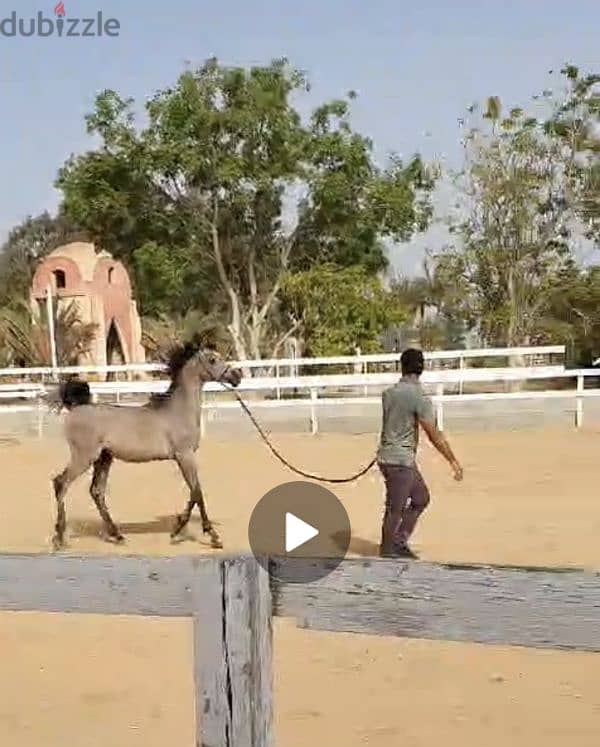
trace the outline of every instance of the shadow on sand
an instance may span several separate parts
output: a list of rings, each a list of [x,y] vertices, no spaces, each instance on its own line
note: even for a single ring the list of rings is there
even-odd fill
[[[124,536],[131,535],[170,534],[175,523],[175,515],[159,516],[152,520],[137,522],[127,522],[121,523],[115,518],[117,525]],[[104,537],[104,525],[100,519],[72,519],[69,523],[70,533],[75,538],[95,538]],[[199,537],[202,537],[201,521],[200,517],[192,516],[189,526],[197,527]],[[184,533],[181,539],[198,539]],[[219,522],[213,521],[214,526],[220,526]]]
[[[353,536],[350,541],[347,551],[348,554],[358,555],[364,557],[379,557],[379,544],[370,540],[361,537]],[[332,535],[332,538],[339,548],[343,551],[344,547],[344,535],[341,533]]]

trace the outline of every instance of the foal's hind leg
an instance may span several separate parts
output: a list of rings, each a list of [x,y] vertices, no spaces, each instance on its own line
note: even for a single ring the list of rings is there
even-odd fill
[[[87,470],[93,461],[93,457],[89,458],[85,458],[79,455],[76,456],[72,455],[71,461],[61,474],[53,478],[53,483],[57,507],[57,517],[55,527],[55,533],[53,537],[53,546],[55,550],[61,549],[64,545],[64,536],[66,528],[66,514],[65,510],[64,499],[70,485]]]
[[[124,538],[117,526],[115,524],[109,512],[105,499],[106,487],[109,473],[113,460],[112,454],[108,450],[103,450],[98,458],[94,463],[94,469],[92,482],[90,488],[90,494],[95,504],[102,519],[109,536],[113,538],[118,542],[123,542]]]
[[[195,505],[198,505],[201,515],[204,534],[210,534],[212,548],[222,548],[222,542],[217,531],[216,531],[208,517],[198,475],[193,452],[190,452],[174,457],[190,490],[190,498],[182,514],[178,515],[175,526],[170,537],[175,538],[189,522],[192,511]]]

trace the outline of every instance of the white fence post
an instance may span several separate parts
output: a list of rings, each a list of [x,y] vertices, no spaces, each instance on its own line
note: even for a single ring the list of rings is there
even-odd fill
[[[581,427],[583,423],[583,397],[581,396],[577,396],[576,403],[576,411],[575,424],[577,428]],[[584,391],[584,378],[580,373],[577,377],[577,391],[578,395]]]
[[[316,410],[317,405],[316,404],[318,397],[318,391],[314,388],[310,388],[310,418],[311,434],[314,435],[318,432],[318,422]]]
[[[46,293],[46,300],[48,323],[48,327],[50,342],[52,373],[52,378],[55,382],[57,379],[58,365],[56,343],[54,319],[54,311],[51,285],[49,283]]]
[[[443,383],[439,383],[436,388],[436,395],[438,398],[436,402],[436,423],[439,430],[443,432],[444,426],[443,399],[444,387]]]
[[[207,419],[206,408],[204,404],[205,403],[201,403],[200,408],[200,437],[203,438],[206,436],[207,424]]]
[[[42,438],[43,434],[44,416],[44,411],[42,397],[38,395],[37,404],[37,432],[38,438]]]

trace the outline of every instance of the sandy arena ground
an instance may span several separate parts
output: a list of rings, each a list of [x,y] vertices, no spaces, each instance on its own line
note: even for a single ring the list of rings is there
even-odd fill
[[[516,747],[596,747],[600,739],[600,655],[554,652],[313,632],[296,629],[291,622],[277,620],[275,638],[276,747],[396,747],[505,747],[509,740]],[[9,613],[0,615],[0,746],[5,747],[194,747],[190,625],[186,621]],[[432,488],[433,504],[419,526],[414,543],[425,559],[600,567],[599,431],[565,429],[449,434],[465,466],[465,483],[455,484],[442,460],[424,444],[420,462]],[[200,541],[171,546],[168,536],[172,515],[182,507],[187,495],[174,465],[129,466],[116,464],[109,487],[109,505],[129,540],[122,550],[98,539],[99,522],[87,493],[89,477],[77,484],[68,500],[71,552],[175,553],[210,552]],[[247,549],[247,523],[254,504],[267,490],[294,477],[278,465],[257,439],[233,441],[208,439],[198,457],[211,516],[218,522],[228,552]],[[1,501],[0,546],[1,551],[46,551],[55,509],[49,495],[49,476],[63,466],[67,451],[61,442],[47,440],[0,446]],[[317,437],[277,435],[277,441],[292,460],[307,469],[345,475],[372,456],[375,436],[326,435]],[[373,555],[376,550],[382,499],[380,478],[374,472],[355,485],[336,490],[348,509],[353,528],[352,554]],[[191,529],[201,539],[197,521]]]

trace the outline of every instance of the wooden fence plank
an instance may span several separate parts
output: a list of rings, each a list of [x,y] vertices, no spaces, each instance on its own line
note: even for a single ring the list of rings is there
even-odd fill
[[[192,590],[197,569],[205,560],[198,557],[93,556],[51,555],[22,555],[0,554],[0,610],[30,610],[52,612],[170,616],[191,616],[194,604]]]
[[[200,567],[195,587],[194,638],[194,671],[195,683],[197,747],[229,747],[231,730],[230,694],[228,676],[224,613],[224,573],[222,563],[215,559]]]
[[[295,617],[301,625],[310,628],[431,639],[465,641],[546,648],[600,651],[600,574],[581,570],[537,569],[479,566],[454,566],[411,561],[347,559],[324,579],[310,584],[298,582],[319,559],[275,558],[271,560],[274,614]]]
[[[232,745],[259,747],[268,747],[271,743],[271,711],[272,703],[271,660],[272,639],[269,577],[253,558],[239,558],[224,562],[227,651],[231,685],[232,717]]]
[[[600,651],[600,574],[584,570],[445,565],[411,561],[347,559],[337,568],[332,560],[303,558],[271,558],[271,580],[252,557],[192,556],[170,558],[133,556],[0,555],[0,610],[19,610],[193,617],[198,747],[272,747],[272,614],[296,617],[301,625],[311,628],[447,640]],[[332,569],[321,581],[310,581],[315,563]]]
[[[254,605],[253,616],[255,632],[253,639],[253,656],[255,676],[253,699],[254,705],[253,721],[254,725],[254,743],[260,747],[273,747],[274,743],[273,726],[273,636],[272,623],[273,615],[272,600],[269,574],[256,563],[256,589],[252,599]]]
[[[198,744],[202,747],[270,747],[272,714],[272,638],[269,578],[252,557],[215,560],[212,565],[204,565],[200,570],[197,583],[197,610],[194,615],[195,660],[197,704]]]
[[[272,643],[270,590],[268,576],[251,556],[234,558],[191,556],[179,557],[32,555],[0,555],[0,610],[29,610],[54,612],[193,617],[196,693],[197,744],[202,747],[271,747],[272,693],[271,649]]]

